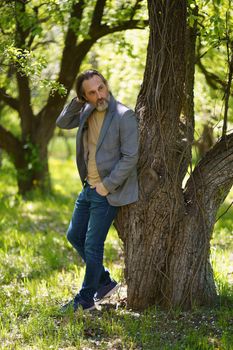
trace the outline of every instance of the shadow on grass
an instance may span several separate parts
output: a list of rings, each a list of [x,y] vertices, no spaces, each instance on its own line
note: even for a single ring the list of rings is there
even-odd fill
[[[233,325],[231,321],[227,328],[222,319],[229,321],[232,314],[229,308],[224,307],[211,309],[201,308],[191,312],[184,312],[177,310],[168,313],[156,307],[140,312],[134,312],[116,304],[106,303],[102,305],[100,310],[96,310],[89,313],[78,312],[74,315],[68,315],[60,319],[61,324],[66,327],[70,322],[78,323],[82,322],[82,336],[88,343],[101,348],[112,349],[143,349],[147,350],[151,349],[196,349],[215,349],[219,348],[227,350],[233,339],[232,335]]]
[[[45,279],[55,271],[74,271],[74,269],[81,269],[84,265],[84,264],[76,251],[66,239],[65,233],[61,237],[61,232],[57,232],[52,231],[50,226],[50,232],[44,231],[36,231],[37,227],[35,221],[31,229],[27,223],[26,225],[27,231],[17,231],[12,234],[9,229],[9,235],[6,231],[4,236],[0,236],[0,250],[1,248],[0,260],[1,284],[8,284],[15,280],[20,281],[26,279],[30,280],[37,279]],[[122,264],[122,258],[118,254],[118,250],[108,243],[105,250],[106,261],[107,265],[114,261],[114,264]],[[64,227],[67,226],[60,223],[60,227]]]

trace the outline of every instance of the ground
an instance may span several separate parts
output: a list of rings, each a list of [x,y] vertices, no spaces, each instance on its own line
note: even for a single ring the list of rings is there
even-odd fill
[[[106,242],[105,255],[105,264],[111,270],[113,277],[122,283],[119,292],[100,306],[98,310],[85,314],[81,311],[75,313],[61,314],[60,306],[76,294],[82,281],[84,270],[83,264],[67,241],[65,234],[76,196],[81,187],[76,171],[74,158],[66,160],[55,156],[50,158],[50,170],[52,175],[53,193],[45,195],[37,192],[30,195],[26,200],[16,194],[15,173],[8,159],[4,159],[0,176],[0,302],[0,349],[33,349],[85,350],[94,349],[118,350],[123,349],[133,350],[172,349],[219,349],[228,350],[233,349],[233,262],[232,207],[216,224],[211,249],[211,256],[219,298],[218,304],[213,308],[198,308],[189,313],[178,310],[163,311],[156,306],[143,312],[137,312],[127,309],[126,288],[124,277],[124,264],[122,244],[113,226]],[[227,209],[232,200],[233,192],[221,209],[219,216]]]

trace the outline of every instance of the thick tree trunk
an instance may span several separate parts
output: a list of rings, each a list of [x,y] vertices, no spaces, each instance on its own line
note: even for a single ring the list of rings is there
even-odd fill
[[[179,306],[184,309],[197,305],[213,303],[216,299],[216,292],[212,269],[209,261],[210,241],[217,211],[233,182],[233,152],[232,135],[226,142],[222,140],[209,152],[191,175],[184,190],[182,185],[188,166],[191,162],[191,150],[194,128],[193,99],[194,62],[190,59],[193,48],[184,47],[187,38],[194,33],[186,28],[186,0],[171,1],[152,0],[148,2],[151,28],[146,68],[142,88],[138,99],[137,110],[139,117],[140,139],[139,176],[140,196],[138,203],[123,207],[119,213],[116,224],[120,236],[124,242],[125,256],[125,275],[128,288],[128,307],[135,309],[142,309],[155,304],[168,308]],[[215,162],[217,167],[212,166]]]
[[[28,140],[24,142],[20,140],[7,131],[0,125],[0,146],[3,150],[7,149],[8,153],[11,157],[17,171],[17,179],[19,191],[23,196],[26,192],[39,187],[44,190],[49,190],[50,186],[48,170],[48,161],[47,146],[47,142],[40,139],[38,142],[35,138],[33,141]]]

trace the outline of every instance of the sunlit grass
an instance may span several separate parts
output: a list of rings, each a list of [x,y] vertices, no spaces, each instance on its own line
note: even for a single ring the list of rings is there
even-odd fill
[[[80,312],[63,315],[59,312],[60,306],[76,294],[80,287],[84,276],[84,265],[66,239],[66,231],[72,212],[75,199],[81,189],[81,185],[77,172],[74,159],[65,159],[64,154],[59,157],[51,158],[49,163],[53,187],[53,193],[46,196],[36,192],[25,201],[16,194],[16,183],[13,169],[9,161],[5,160],[0,177],[0,191],[1,195],[0,212],[0,349],[8,350],[35,349],[65,349],[69,350],[80,349],[138,349],[178,349],[219,349],[228,350],[233,348],[233,315],[232,268],[233,264],[232,249],[232,221],[233,213],[232,208],[216,223],[212,244],[212,258],[217,287],[221,297],[221,305],[215,309],[197,309],[191,313],[175,310],[167,314],[156,307],[141,313],[129,311],[119,304],[117,309],[103,309],[91,314]],[[106,241],[105,252],[105,265],[110,269],[112,276],[124,284],[124,267],[122,243],[119,239],[113,226]],[[219,216],[227,208],[229,202],[220,209]]]

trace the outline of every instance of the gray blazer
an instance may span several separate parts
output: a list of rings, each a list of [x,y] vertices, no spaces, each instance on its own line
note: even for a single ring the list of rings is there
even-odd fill
[[[107,199],[110,204],[114,206],[120,206],[132,203],[138,200],[138,190],[137,171],[136,167],[138,158],[138,132],[137,119],[135,113],[127,107],[117,101],[110,94],[110,100],[109,105],[100,133],[96,150],[96,163],[99,174],[103,184],[109,192]],[[56,125],[61,128],[68,129],[79,127],[76,140],[76,158],[78,170],[83,184],[87,176],[87,161],[85,156],[84,141],[84,135],[87,128],[87,120],[95,108],[89,102],[84,105],[78,103],[75,97],[63,110],[56,121]]]

